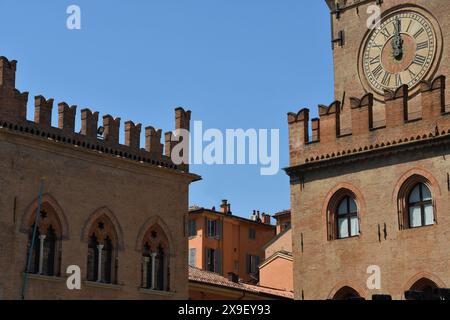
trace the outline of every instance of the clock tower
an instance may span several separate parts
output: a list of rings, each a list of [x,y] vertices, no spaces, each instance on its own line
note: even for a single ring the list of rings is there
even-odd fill
[[[335,88],[335,101],[328,106],[318,105],[319,118],[309,119],[310,111],[306,108],[287,115],[289,134],[289,167],[285,169],[290,178],[292,229],[292,252],[294,259],[294,291],[296,299],[444,299],[450,287],[450,246],[450,108],[447,82],[450,77],[450,0],[327,0],[331,17]]]
[[[384,90],[394,90],[406,84],[409,90],[409,110],[411,117],[420,118],[420,101],[416,98],[421,80],[432,80],[436,75],[447,74],[450,69],[450,60],[448,56],[450,49],[450,34],[445,34],[441,30],[448,30],[450,23],[448,16],[450,9],[450,1],[444,0],[431,1],[424,0],[325,0],[330,8],[334,65],[335,99],[341,102],[341,132],[345,134],[351,127],[350,104],[350,97],[360,97],[367,93],[374,94],[373,120],[374,126],[384,126]]]

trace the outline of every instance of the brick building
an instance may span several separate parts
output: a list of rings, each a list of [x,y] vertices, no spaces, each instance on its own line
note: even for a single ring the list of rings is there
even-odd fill
[[[63,102],[58,104],[58,127],[52,127],[53,100],[38,96],[34,99],[35,121],[26,120],[28,93],[22,93],[15,88],[16,62],[0,56],[0,165],[2,169],[0,203],[0,284],[1,298],[20,300],[28,251],[31,245],[33,226],[37,220],[36,240],[32,247],[26,299],[186,299],[188,295],[188,250],[185,226],[189,184],[201,178],[188,172],[188,165],[175,166],[170,157],[172,148],[176,145],[170,132],[165,132],[165,151],[160,141],[162,132],[151,127],[145,128],[145,149],[140,147],[141,124],[125,121],[125,143],[119,143],[120,119],[105,114],[102,126],[98,126],[98,113],[85,109],[81,110],[81,132],[75,132],[76,107]],[[68,290],[66,286],[66,268],[70,265],[77,265],[81,268],[82,284],[81,290]],[[190,111],[176,108],[176,128],[189,128]],[[40,211],[38,195],[41,178],[45,177]]]
[[[450,68],[450,18],[450,2],[446,0],[339,1],[327,0],[331,12],[335,86],[335,102],[328,106],[318,106],[319,117],[310,121],[308,108],[288,115],[290,142],[290,164],[286,171],[290,177],[294,267],[294,290],[296,299],[344,299],[357,296],[369,299],[375,294],[389,294],[395,299],[405,299],[405,291],[411,290],[430,293],[436,287],[445,288],[450,286],[450,250],[448,244],[450,237],[450,187],[449,168],[450,138],[449,93],[446,86]],[[380,287],[366,284],[373,266],[379,267]],[[382,14],[379,27],[370,28],[374,8],[379,8]]]
[[[258,283],[258,266],[264,259],[264,245],[275,237],[275,227],[270,222],[270,215],[254,211],[249,220],[232,214],[230,204],[223,199],[220,211],[196,207],[189,209],[189,265],[195,267],[227,276],[230,273],[236,274],[241,281]]]

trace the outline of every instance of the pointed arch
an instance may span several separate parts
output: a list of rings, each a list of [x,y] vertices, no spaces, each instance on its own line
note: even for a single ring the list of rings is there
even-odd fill
[[[142,250],[142,243],[146,234],[153,226],[158,225],[162,230],[167,238],[169,248],[169,252],[171,256],[175,256],[175,251],[173,239],[169,228],[162,218],[157,215],[147,219],[145,223],[141,227],[139,230],[135,245],[135,250],[141,252]]]
[[[430,283],[434,283],[437,287],[441,288],[445,288],[447,287],[445,283],[437,276],[431,273],[425,271],[421,271],[410,278],[409,279],[405,285],[404,288],[403,292],[415,289],[414,287],[418,285],[421,282],[429,281]]]
[[[367,297],[367,293],[364,287],[360,286],[355,282],[351,280],[345,280],[337,283],[332,289],[329,293],[328,298],[329,299],[335,299],[342,298],[346,294],[351,295],[349,294],[353,294],[353,296],[358,296],[362,298],[366,298]]]
[[[60,236],[61,240],[69,240],[69,226],[67,218],[62,208],[54,197],[51,194],[47,193],[42,195],[42,202],[41,209],[50,211],[51,210],[58,225],[52,227],[58,228],[57,232]],[[22,217],[20,225],[20,232],[25,233],[29,233],[34,222],[34,215],[38,207],[38,199],[36,198],[28,205],[26,210]]]
[[[109,207],[104,206],[97,209],[89,215],[88,219],[85,222],[81,231],[81,240],[86,243],[90,242],[89,241],[90,233],[92,226],[96,221],[102,217],[105,217],[112,224],[114,231],[115,235],[117,238],[116,240],[119,250],[124,250],[124,242],[123,231],[118,220],[113,212],[108,208]]]

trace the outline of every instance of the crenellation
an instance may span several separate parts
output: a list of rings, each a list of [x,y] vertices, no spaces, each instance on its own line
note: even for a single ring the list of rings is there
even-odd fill
[[[115,118],[108,114],[108,115],[103,116],[103,124],[104,130],[103,135],[103,139],[113,144],[118,144],[119,142],[119,134],[120,124],[121,118],[117,117]]]
[[[289,133],[290,157],[291,161],[298,159],[300,155],[298,151],[306,144],[309,142],[308,132],[309,118],[309,111],[307,108],[303,108],[297,113],[293,113],[291,112],[287,114],[289,126]]]
[[[136,124],[135,125],[133,121],[129,121],[125,122],[125,145],[131,148],[136,150],[140,148],[140,139],[141,129],[142,125],[140,123]]]
[[[37,96],[35,96],[35,105],[34,122],[44,128],[47,128],[51,126],[52,114],[53,105],[54,99],[47,99],[41,95]]]
[[[341,101],[334,101],[331,105],[327,106],[321,105],[318,106],[318,111],[320,118],[321,128],[320,137],[320,141],[324,143],[328,143],[336,140],[340,135],[340,121]]]
[[[9,61],[6,57],[2,56],[0,58],[0,87],[5,88],[7,88],[11,90],[15,88],[15,83],[16,77],[15,79],[17,65],[17,61],[13,60]]]
[[[75,126],[77,106],[70,106],[65,102],[58,103],[58,128],[52,127],[53,99],[47,99],[40,95],[35,97],[35,106],[34,121],[27,121],[26,116],[27,110],[28,92],[21,92],[15,88],[15,81],[16,61],[9,61],[5,57],[0,57],[0,121],[1,127],[5,127],[11,130],[46,138],[50,140],[63,142],[87,149],[164,167],[188,172],[188,165],[174,165],[170,157],[173,147],[181,141],[172,141],[173,133],[168,131],[165,135],[165,151],[163,155],[164,147],[161,142],[162,130],[149,126],[145,128],[145,149],[140,147],[141,124],[130,121],[125,122],[125,142],[122,146],[119,141],[120,131],[120,118],[115,118],[108,114],[103,117],[103,132],[98,126],[99,113],[86,108],[81,110],[81,129],[79,133],[75,133]],[[190,130],[191,111],[179,107],[175,108],[175,129]]]
[[[422,107],[423,105],[422,116],[423,120],[430,120],[434,119],[438,117],[446,112],[445,107],[445,85],[446,79],[443,75],[431,81],[422,81],[420,85],[420,89],[422,100]]]
[[[175,128],[178,129],[182,129],[189,130],[190,126],[191,111],[189,110],[185,111],[182,107],[177,107],[175,110],[176,115],[175,118]]]
[[[75,129],[75,122],[76,112],[77,106],[73,105],[74,106],[69,106],[66,102],[62,102],[58,104],[58,128],[62,130],[67,134],[73,134]]]
[[[162,130],[160,129],[156,129],[151,126],[149,126],[145,128],[145,149],[148,153],[149,152],[158,156],[161,156],[163,152],[163,145],[161,142]]]
[[[389,90],[385,90],[385,111],[387,116],[386,119],[386,128],[393,128],[398,127],[405,123],[408,119],[408,85],[404,85],[393,91]]]
[[[435,133],[446,132],[450,129],[450,118],[446,114],[445,89],[446,77],[440,76],[430,81],[422,82],[419,94],[421,99],[421,117],[412,118],[411,113],[408,109],[408,102],[411,97],[408,86],[404,85],[393,91],[385,91],[385,100],[382,106],[385,114],[386,126],[373,128],[373,109],[375,102],[373,94],[369,92],[360,98],[350,97],[351,121],[351,133],[343,135],[339,131],[341,103],[337,100],[329,106],[319,105],[318,109],[319,117],[311,120],[312,132],[312,137],[308,138],[309,120],[309,109],[302,109],[297,113],[288,113],[290,152],[291,165],[337,157],[375,149],[401,143],[406,143],[427,137]]]
[[[171,155],[172,150],[175,145],[175,141],[172,141],[172,138],[173,134],[170,130],[169,132],[165,132],[164,136],[165,140],[164,151],[165,156],[170,157]]]
[[[369,130],[373,128],[373,94],[369,93],[359,99],[354,97],[350,98],[351,111],[352,129],[352,135],[356,135],[365,134],[369,132]]]
[[[98,119],[99,113],[97,112],[92,112],[90,109],[86,108],[81,110],[81,134],[86,136],[86,137],[95,139],[97,138],[98,124]]]

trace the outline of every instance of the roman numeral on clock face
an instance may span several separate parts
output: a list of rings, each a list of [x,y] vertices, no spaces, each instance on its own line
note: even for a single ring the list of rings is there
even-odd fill
[[[387,72],[385,72],[385,74],[383,78],[382,83],[385,86],[389,86],[392,74],[391,74]]]
[[[421,66],[425,63],[427,58],[424,56],[420,55],[416,55],[415,60],[414,58],[413,64],[416,64]]]
[[[397,74],[396,73],[395,78],[396,87],[399,87],[403,85],[402,78],[401,79],[401,74]]]
[[[424,30],[422,27],[421,29],[417,31],[414,35],[414,39],[415,37],[417,39],[424,31]]]
[[[381,56],[378,56],[374,58],[370,58],[370,65],[379,64],[381,63]]]
[[[417,46],[417,50],[420,50],[428,48],[428,41],[423,41],[425,42],[418,43]]]
[[[388,32],[387,28],[383,28],[385,29],[381,30],[381,34],[385,37],[385,40],[388,40],[389,39],[391,35],[389,31]]]
[[[381,64],[377,66],[372,72],[374,77],[377,79],[379,78],[383,71],[382,65]]]

